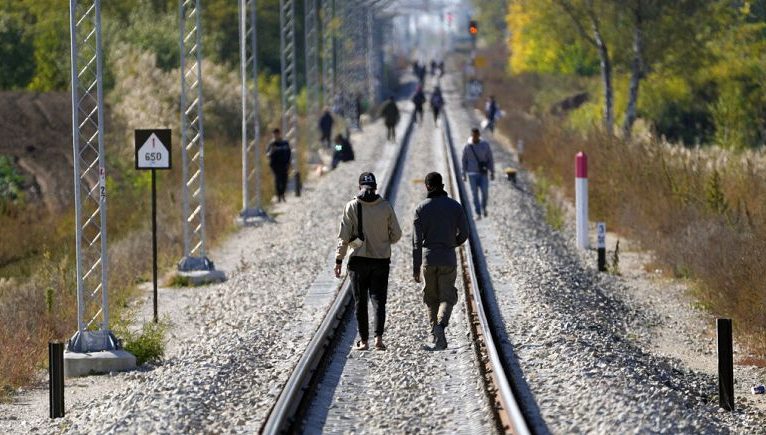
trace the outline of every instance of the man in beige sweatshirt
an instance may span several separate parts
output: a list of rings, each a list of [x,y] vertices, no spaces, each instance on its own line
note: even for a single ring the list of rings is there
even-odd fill
[[[368,314],[368,296],[373,305],[375,325],[375,347],[381,350],[385,349],[382,339],[385,322],[385,311],[391,250],[391,246],[401,238],[402,232],[391,204],[376,193],[377,185],[374,175],[369,172],[361,173],[359,180],[360,192],[355,198],[346,204],[341,220],[338,238],[335,269],[335,276],[340,278],[342,262],[346,255],[348,248],[352,248],[347,267],[349,272],[355,304],[356,316],[360,338],[355,345],[358,350],[367,350],[369,337]]]

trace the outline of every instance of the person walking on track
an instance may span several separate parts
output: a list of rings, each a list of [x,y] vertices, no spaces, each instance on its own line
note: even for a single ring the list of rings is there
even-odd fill
[[[332,128],[333,128],[334,120],[329,108],[325,108],[322,115],[319,120],[318,125],[321,135],[320,140],[325,147],[328,148],[331,146]]]
[[[268,145],[266,153],[269,159],[269,165],[274,175],[275,183],[275,189],[277,196],[278,202],[284,202],[289,170],[291,165],[291,151],[289,142],[282,139],[280,129],[277,128],[272,131],[273,135],[273,141]]]
[[[479,128],[472,128],[472,135],[464,147],[462,154],[462,166],[463,182],[467,177],[470,184],[474,205],[474,209],[477,219],[481,219],[482,215],[487,216],[488,193],[489,186],[488,173],[492,180],[494,180],[495,174],[493,156],[489,143],[481,138]]]
[[[387,129],[387,140],[393,143],[396,139],[395,132],[396,125],[398,124],[400,117],[400,113],[393,96],[391,96],[385,104],[381,110],[381,114],[384,119],[385,124]]]
[[[495,123],[500,114],[498,106],[494,95],[492,95],[486,103],[485,108],[486,127],[490,132],[494,132],[495,127]]]
[[[430,99],[431,108],[433,113],[434,123],[438,121],[439,114],[444,104],[444,101],[441,90],[439,86],[435,86]]]
[[[435,344],[435,349],[442,350],[447,348],[445,329],[448,325],[452,310],[458,299],[458,295],[455,283],[457,272],[457,261],[455,249],[468,239],[468,227],[465,212],[462,206],[445,192],[441,174],[432,172],[426,175],[425,182],[427,193],[427,199],[420,203],[415,210],[413,230],[413,257],[414,279],[416,283],[421,283],[421,265],[425,283],[423,290],[423,300],[427,307],[431,331]]]
[[[374,174],[365,171],[359,178],[360,191],[357,196],[346,204],[340,223],[334,272],[336,277],[341,277],[341,266],[350,245],[352,249],[347,266],[355,303],[355,309],[360,339],[356,342],[355,349],[367,351],[369,334],[368,317],[368,296],[371,301],[374,311],[374,329],[376,349],[384,350],[383,336],[385,323],[387,294],[391,246],[401,238],[402,232],[391,204],[376,193],[377,186]]]
[[[412,96],[412,101],[415,107],[416,120],[421,123],[423,119],[423,107],[426,101],[426,98],[422,86],[418,85],[417,89],[413,97]]]

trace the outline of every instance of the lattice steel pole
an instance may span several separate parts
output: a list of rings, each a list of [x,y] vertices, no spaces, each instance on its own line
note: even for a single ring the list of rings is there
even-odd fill
[[[319,144],[316,138],[316,129],[311,127],[313,122],[315,122],[319,115],[320,97],[319,58],[318,17],[316,4],[317,0],[304,0],[304,10],[305,54],[306,83],[307,97],[307,127],[306,136],[309,146],[313,148]]]
[[[293,146],[292,159],[292,166],[295,175],[292,181],[296,196],[300,196],[301,187],[299,148],[297,142],[298,136],[297,132],[298,126],[298,120],[296,103],[297,91],[297,84],[295,54],[295,8],[293,0],[280,0],[280,41],[281,63],[281,85],[282,127],[283,137]]]
[[[322,36],[322,78],[324,105],[329,108],[334,108],[335,92],[335,47],[334,28],[335,9],[333,0],[321,0]]]
[[[70,341],[69,350],[75,352],[90,352],[118,349],[118,343],[109,330],[107,234],[106,191],[106,179],[104,143],[103,81],[100,0],[82,1],[70,0],[71,87],[72,101],[72,131],[73,147],[76,241],[77,312],[78,329]],[[98,332],[91,330],[91,326],[100,319]]]
[[[269,219],[267,215],[261,207],[261,193],[260,188],[261,176],[259,104],[258,83],[256,17],[257,0],[239,0],[239,26],[240,60],[242,119],[242,185],[243,207],[239,217],[240,224],[253,225]]]
[[[367,37],[366,58],[368,90],[367,90],[370,106],[372,106],[378,101],[378,91],[380,78],[377,69],[377,45],[380,41],[376,41],[376,21],[374,7],[370,6],[367,9]]]
[[[178,264],[178,269],[182,274],[192,277],[199,282],[217,280],[221,277],[214,273],[214,264],[206,256],[206,246],[204,148],[202,72],[202,53],[201,48],[202,36],[200,0],[179,0],[179,6],[181,94],[180,98],[181,120],[181,147],[182,155],[184,256]]]

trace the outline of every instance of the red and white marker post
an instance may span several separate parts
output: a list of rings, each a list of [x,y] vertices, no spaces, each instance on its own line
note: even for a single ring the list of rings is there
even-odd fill
[[[589,248],[588,219],[588,186],[587,163],[587,157],[584,152],[580,152],[576,155],[575,162],[575,168],[576,176],[575,183],[576,205],[576,242],[577,248],[585,250]]]

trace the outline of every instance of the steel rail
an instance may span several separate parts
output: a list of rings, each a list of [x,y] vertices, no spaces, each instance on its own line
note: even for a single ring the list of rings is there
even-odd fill
[[[477,277],[474,252],[479,244],[479,237],[474,220],[467,211],[469,227],[469,243],[463,246],[466,258],[465,267],[470,283],[470,292],[480,326],[486,353],[491,365],[490,371],[502,410],[507,415],[501,419],[508,422],[510,431],[515,434],[522,435],[531,434],[524,415],[515,397],[503,364],[503,360],[494,339],[493,332],[487,312]],[[460,172],[457,156],[446,111],[442,115],[442,135],[447,152],[450,181],[453,190],[457,195],[461,204],[469,204],[467,192],[464,183],[460,182],[458,176]]]
[[[276,434],[286,432],[296,423],[295,418],[301,405],[309,391],[307,387],[318,373],[317,368],[324,358],[347,310],[350,306],[351,296],[351,288],[350,281],[345,277],[340,290],[322,322],[292,372],[260,430],[261,434]],[[402,166],[415,121],[414,111],[410,116],[406,130],[395,152],[394,156],[388,164],[381,179],[383,188],[378,190],[381,196],[389,198],[400,177],[399,171]]]

